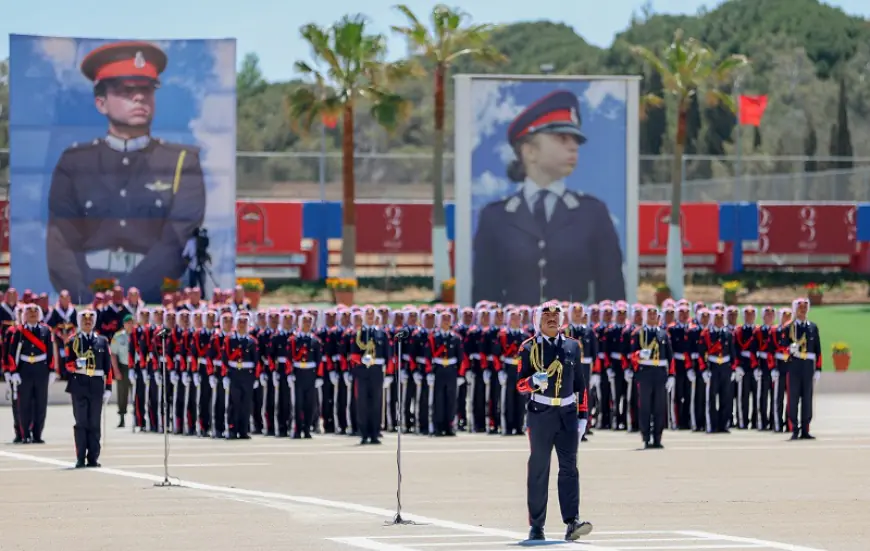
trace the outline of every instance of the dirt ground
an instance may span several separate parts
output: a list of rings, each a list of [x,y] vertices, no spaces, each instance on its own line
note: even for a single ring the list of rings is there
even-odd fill
[[[3,551],[146,551],[341,550],[420,551],[490,551],[515,549],[527,533],[525,505],[525,466],[528,445],[524,438],[461,434],[455,439],[433,439],[408,435],[402,437],[403,516],[415,525],[387,526],[396,510],[396,435],[386,435],[383,446],[361,448],[351,437],[326,435],[299,441],[258,436],[250,441],[222,441],[170,436],[169,470],[174,487],[156,487],[163,479],[163,436],[108,428],[100,469],[73,470],[72,417],[69,406],[52,406],[49,411],[45,445],[0,445],[0,490],[5,508],[0,547]],[[576,545],[563,543],[553,464],[547,545],[592,550],[724,549],[865,551],[870,545],[870,419],[869,395],[818,395],[814,441],[787,442],[781,434],[740,431],[725,436],[666,432],[664,450],[638,451],[638,436],[599,431],[580,447],[582,515],[596,526],[592,534]],[[0,408],[0,436],[11,439],[11,411]],[[117,417],[111,410],[107,420],[113,428]]]

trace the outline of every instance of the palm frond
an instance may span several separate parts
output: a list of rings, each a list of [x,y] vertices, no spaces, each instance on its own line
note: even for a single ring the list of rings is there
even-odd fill
[[[366,90],[366,97],[371,101],[370,114],[375,121],[389,132],[394,132],[410,115],[412,105],[409,101],[394,93],[374,88],[370,88]]]

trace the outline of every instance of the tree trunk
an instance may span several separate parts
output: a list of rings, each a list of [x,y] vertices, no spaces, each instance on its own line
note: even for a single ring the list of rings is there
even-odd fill
[[[679,107],[672,173],[672,188],[671,209],[666,258],[666,280],[674,299],[680,299],[684,297],[684,266],[682,248],[681,217],[681,203],[683,172],[683,154],[685,145],[687,122],[687,106],[683,102]]]
[[[446,67],[440,64],[436,66],[434,82],[435,86],[435,121],[433,159],[433,196],[432,229],[433,281],[433,288],[436,298],[441,295],[441,283],[450,278],[450,269],[444,200],[444,129],[445,107],[445,87]]]
[[[341,260],[339,276],[343,278],[355,278],[356,228],[354,154],[354,113],[353,106],[349,104],[344,107],[343,118],[342,149],[342,194],[343,198],[342,213],[342,241]],[[324,242],[321,246],[327,246]]]

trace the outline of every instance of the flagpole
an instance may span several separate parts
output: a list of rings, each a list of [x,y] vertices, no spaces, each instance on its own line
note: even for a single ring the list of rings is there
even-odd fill
[[[735,138],[736,158],[736,171],[735,175],[736,179],[735,194],[734,200],[739,203],[743,197],[742,189],[743,185],[742,156],[741,106],[740,96],[741,77],[739,74],[735,81],[735,88],[737,103],[736,134]]]

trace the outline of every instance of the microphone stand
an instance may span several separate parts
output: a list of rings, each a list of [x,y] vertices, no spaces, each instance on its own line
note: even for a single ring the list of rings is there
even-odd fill
[[[404,425],[404,398],[403,386],[400,380],[398,385],[399,389],[397,421],[398,419],[397,442],[397,491],[396,495],[397,503],[396,513],[391,521],[385,521],[385,526],[408,525],[416,525],[417,523],[411,520],[404,520],[401,514],[401,496],[402,474],[401,451],[402,434]],[[397,364],[399,367],[397,375],[401,380],[402,358],[402,341],[408,338],[409,332],[405,327],[396,333],[398,359]]]
[[[169,479],[169,471],[168,462],[169,450],[168,413],[168,402],[165,391],[167,382],[166,353],[165,354],[166,344],[166,328],[164,327],[158,335],[161,340],[161,375],[163,384],[159,386],[162,414],[162,427],[164,438],[164,481],[154,484],[155,487],[177,487],[180,485],[172,483]]]

